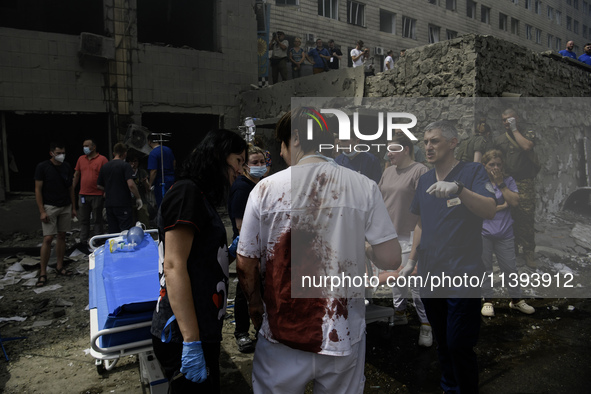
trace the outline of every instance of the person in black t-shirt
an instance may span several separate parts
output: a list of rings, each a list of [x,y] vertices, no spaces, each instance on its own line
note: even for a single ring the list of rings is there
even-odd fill
[[[343,54],[342,53],[340,49],[335,46],[335,43],[333,39],[330,39],[328,42],[329,46],[328,51],[331,57],[329,61],[328,62],[328,68],[334,70],[339,69],[339,62],[341,59]]]
[[[131,193],[135,201],[135,205],[138,210],[142,209],[143,203],[138,190],[132,178],[132,169],[130,164],[125,161],[127,153],[127,147],[122,143],[117,143],[113,148],[114,159],[102,166],[98,177],[97,184],[98,188],[105,191],[105,206],[107,214],[108,229],[109,233],[118,233],[124,230],[129,230],[133,225],[132,200]]]
[[[159,270],[161,287],[160,296],[153,316],[151,329],[154,352],[170,382],[171,393],[199,392],[216,393],[220,391],[220,377],[219,360],[221,341],[221,334],[226,308],[229,272],[229,262],[225,228],[215,208],[225,203],[229,187],[243,171],[246,153],[246,142],[237,134],[227,130],[210,131],[190,155],[183,165],[179,179],[164,196],[158,217],[158,222],[161,257]]]
[[[56,250],[57,264],[56,269],[57,275],[70,276],[72,272],[64,268],[65,241],[66,233],[71,227],[71,218],[77,216],[74,200],[74,190],[72,186],[73,174],[71,166],[65,161],[65,151],[64,144],[53,141],[50,145],[50,154],[51,158],[38,164],[35,171],[35,192],[36,202],[39,210],[43,233],[43,241],[40,253],[40,274],[36,286],[41,287],[47,283],[47,265],[49,260],[53,238],[57,233]]]
[[[248,161],[244,171],[244,175],[238,177],[231,187],[229,196],[228,211],[233,229],[233,237],[234,241],[230,249],[230,253],[234,258],[236,250],[231,248],[237,244],[246,206],[250,192],[265,174],[267,169],[266,164],[265,151],[257,146],[250,146],[248,150]],[[234,334],[239,351],[243,353],[249,353],[254,351],[254,344],[249,335],[250,321],[250,317],[248,307],[248,303],[239,283],[236,289],[236,293],[234,307],[236,325]]]

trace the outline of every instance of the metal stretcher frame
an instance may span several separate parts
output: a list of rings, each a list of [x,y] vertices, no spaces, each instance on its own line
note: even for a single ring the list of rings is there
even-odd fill
[[[98,308],[90,308],[90,341],[91,345],[90,354],[95,360],[95,364],[99,373],[101,373],[103,369],[109,371],[114,368],[120,358],[125,356],[136,355],[153,350],[151,339],[136,341],[108,347],[100,347],[99,340],[102,336],[114,334],[151,326],[151,319],[147,321],[117,327],[100,329],[99,325]],[[94,243],[100,239],[112,238],[121,234],[107,234],[94,237],[88,242],[93,252],[89,257],[89,270],[95,269],[95,256],[94,252],[97,248]],[[145,233],[156,233],[159,231],[155,229],[153,230],[146,230]]]

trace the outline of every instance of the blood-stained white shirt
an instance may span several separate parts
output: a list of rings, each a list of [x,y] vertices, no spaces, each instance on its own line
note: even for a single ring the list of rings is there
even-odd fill
[[[265,313],[261,330],[263,336],[273,342],[279,342],[292,348],[328,355],[349,355],[351,346],[360,341],[365,330],[364,284],[359,282],[365,274],[365,240],[374,245],[396,238],[397,234],[391,221],[376,183],[366,177],[331,162],[296,165],[260,181],[250,194],[242,224],[238,253],[246,257],[260,259],[264,285],[264,299]],[[346,281],[343,277],[350,278],[352,285],[330,287],[336,278]]]

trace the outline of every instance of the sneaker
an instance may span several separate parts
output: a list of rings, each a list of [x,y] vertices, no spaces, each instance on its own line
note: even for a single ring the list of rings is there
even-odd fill
[[[518,310],[523,313],[528,314],[533,314],[536,310],[531,306],[526,303],[525,300],[520,300],[519,302],[515,303],[515,304],[511,301],[509,305],[511,309],[515,309]]]
[[[405,311],[396,311],[393,320],[393,325],[397,326],[398,325],[406,325],[408,324],[408,320]]]
[[[420,331],[418,343],[419,346],[428,347],[432,346],[433,343],[432,330],[431,326],[427,324],[421,324],[420,329]]]
[[[236,343],[238,347],[239,352],[244,353],[250,353],[254,352],[255,348],[255,345],[251,338],[250,338],[248,334],[242,334],[237,337],[236,338]]]
[[[493,304],[489,302],[485,302],[482,307],[481,312],[482,316],[489,317],[494,317],[495,315],[494,308]]]

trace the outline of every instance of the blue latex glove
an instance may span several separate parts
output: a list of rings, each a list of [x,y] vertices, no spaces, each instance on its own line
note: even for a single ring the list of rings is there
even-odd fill
[[[207,379],[207,371],[201,341],[197,341],[193,342],[183,342],[182,359],[182,364],[180,372],[184,374],[185,378],[196,383],[201,383]]]
[[[239,236],[237,236],[233,241],[229,248],[228,249],[230,256],[235,257],[236,257],[237,247],[239,240]]]

